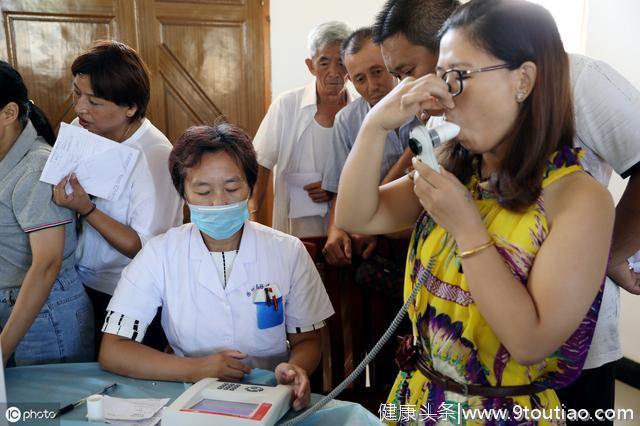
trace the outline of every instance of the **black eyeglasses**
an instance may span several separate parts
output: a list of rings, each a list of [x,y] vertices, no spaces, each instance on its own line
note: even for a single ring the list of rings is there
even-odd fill
[[[453,97],[457,96],[463,92],[463,81],[470,75],[489,71],[507,68],[511,67],[511,64],[503,64],[468,70],[449,69],[443,73],[441,77],[447,84],[450,92]]]

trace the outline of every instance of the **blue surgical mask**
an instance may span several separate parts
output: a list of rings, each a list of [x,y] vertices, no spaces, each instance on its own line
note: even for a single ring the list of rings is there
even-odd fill
[[[225,240],[229,238],[238,231],[240,230],[244,223],[249,218],[248,205],[248,199],[237,203],[217,206],[206,206],[189,204],[191,222],[196,225],[198,229],[216,240]]]

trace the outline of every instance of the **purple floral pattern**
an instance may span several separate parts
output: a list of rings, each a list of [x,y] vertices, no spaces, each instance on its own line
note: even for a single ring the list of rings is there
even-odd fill
[[[602,296],[602,288],[578,329],[556,352],[538,364],[528,367],[517,364],[480,315],[467,286],[454,243],[448,235],[424,212],[417,222],[408,256],[408,270],[406,286],[411,288],[423,270],[430,266],[424,286],[410,311],[418,332],[420,356],[433,368],[461,383],[491,386],[537,383],[550,389],[530,396],[507,398],[468,397],[463,403],[465,408],[499,408],[512,407],[516,404],[533,408],[554,408],[558,403],[555,394],[551,389],[563,387],[575,380],[581,371],[593,334]],[[541,197],[525,212],[516,214],[502,209],[487,182],[482,182],[476,172],[468,185],[498,251],[516,278],[525,286],[537,252],[547,237],[548,227],[544,203]],[[436,407],[453,397],[415,371],[400,374],[388,401],[392,403]],[[552,155],[544,175],[543,186],[562,176],[580,170],[579,159],[583,154],[579,149],[564,148]],[[516,421],[501,421],[492,424],[524,424]],[[436,261],[427,266],[432,258]]]

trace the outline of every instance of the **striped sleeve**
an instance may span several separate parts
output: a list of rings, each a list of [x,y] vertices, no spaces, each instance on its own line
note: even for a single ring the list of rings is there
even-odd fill
[[[24,228],[23,231],[26,233],[36,232],[37,231],[49,228],[68,224],[73,222],[73,219],[69,219],[65,220],[57,221],[53,222],[39,225],[28,228]]]
[[[128,338],[137,342],[142,342],[148,326],[149,324],[143,322],[110,310],[107,313],[104,324],[101,331],[103,332]]]
[[[31,233],[45,229],[55,227],[72,223],[75,219],[75,213],[69,209],[63,208],[55,204],[52,199],[52,186],[43,182],[39,181],[40,171],[30,171],[23,174],[17,182],[11,195],[11,203],[16,220],[21,228],[26,233]]]
[[[321,321],[316,323],[309,326],[297,327],[287,327],[286,329],[287,333],[292,334],[297,334],[314,331],[319,329],[325,326],[325,321]]]

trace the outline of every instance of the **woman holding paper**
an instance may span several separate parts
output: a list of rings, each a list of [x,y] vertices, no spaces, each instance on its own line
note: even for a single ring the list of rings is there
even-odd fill
[[[79,117],[72,123],[139,152],[135,166],[117,199],[90,198],[75,175],[68,177],[73,192],[67,194],[65,187],[67,179],[63,179],[54,190],[55,203],[76,211],[82,223],[77,253],[77,269],[93,303],[97,332],[103,321],[106,307],[114,291],[122,270],[138,252],[148,239],[182,223],[182,203],[172,184],[166,166],[171,148],[170,142],[145,116],[150,94],[150,84],[146,67],[136,52],[126,45],[115,41],[99,41],[89,50],[75,59],[72,65],[74,109]],[[157,324],[150,334],[151,340],[146,342],[160,349],[167,344]]]
[[[51,198],[51,185],[38,181],[55,139],[55,135],[46,117],[29,99],[26,87],[19,73],[4,61],[0,61],[0,325],[2,329],[0,336],[4,364],[28,365],[45,363],[90,361],[93,356],[93,328],[91,304],[74,268],[74,252],[76,247],[75,218],[73,212],[55,205]]]

